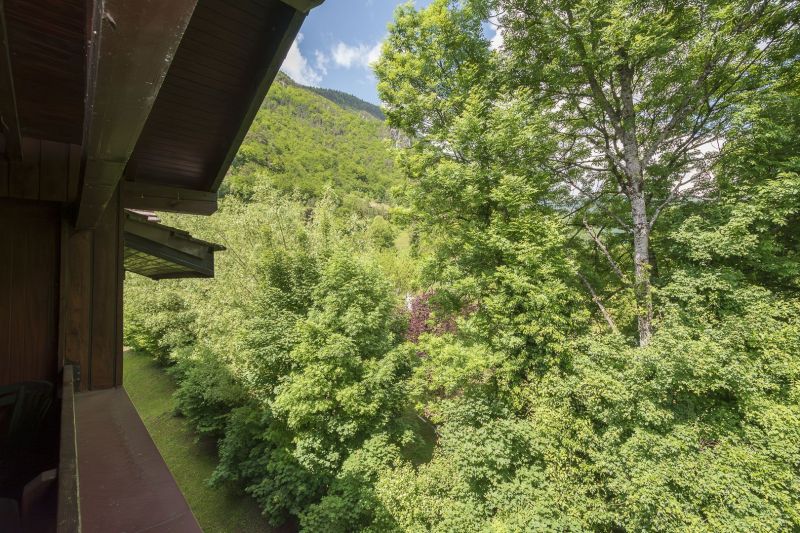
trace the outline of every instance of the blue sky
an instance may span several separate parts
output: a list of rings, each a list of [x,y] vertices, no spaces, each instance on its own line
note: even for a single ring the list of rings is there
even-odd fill
[[[355,95],[369,102],[379,103],[376,88],[376,80],[369,66],[379,55],[381,43],[386,36],[388,24],[396,7],[405,2],[398,0],[328,0],[320,6],[311,11],[303,25],[299,35],[283,64],[282,70],[299,83],[341,90]],[[427,6],[431,0],[416,0],[417,7]]]

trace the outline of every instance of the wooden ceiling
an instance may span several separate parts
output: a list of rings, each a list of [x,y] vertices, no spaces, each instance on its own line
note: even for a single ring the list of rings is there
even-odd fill
[[[2,135],[0,146],[11,176],[19,167],[44,166],[43,160],[20,152],[26,138],[82,147],[82,161],[75,210],[78,227],[92,227],[121,179],[124,206],[207,214],[216,210],[216,191],[306,15],[321,0],[172,0],[167,3],[157,0],[0,0],[0,107]]]
[[[2,4],[4,8],[18,114],[22,135],[40,139],[65,143],[80,144],[82,139],[86,72],[85,0],[5,0]]]
[[[216,191],[230,163],[229,151],[238,149],[237,134],[251,125],[247,115],[252,104],[260,105],[264,95],[259,89],[266,77],[270,84],[284,56],[280,49],[288,34],[290,44],[302,19],[293,8],[283,2],[266,0],[204,0],[198,3],[126,171],[126,180],[198,190]]]

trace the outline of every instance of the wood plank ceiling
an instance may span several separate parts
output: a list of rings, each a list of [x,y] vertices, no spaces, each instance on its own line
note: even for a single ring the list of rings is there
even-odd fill
[[[216,191],[236,151],[283,59],[305,15],[285,3],[265,0],[241,0],[237,2],[218,0],[203,0],[198,4],[126,171],[126,179],[136,182],[205,191]]]
[[[320,0],[138,0],[1,0],[0,5],[7,30],[0,33],[0,126],[3,130],[0,149],[0,196],[68,202],[77,207],[78,227],[93,227],[123,175],[122,206],[209,214],[216,209],[216,191],[306,15]],[[46,183],[57,165],[67,165],[57,172],[65,184]],[[12,138],[15,127],[11,111],[16,106],[19,144]],[[190,17],[184,31],[180,23],[188,12]],[[165,62],[169,68],[160,70],[154,59]],[[4,82],[4,64],[10,81]],[[92,50],[92,43],[99,43],[100,50]],[[74,163],[80,153],[80,166]]]

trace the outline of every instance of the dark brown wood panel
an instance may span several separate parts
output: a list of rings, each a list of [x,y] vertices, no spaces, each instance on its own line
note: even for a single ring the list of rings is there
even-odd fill
[[[77,201],[79,194],[80,178],[82,154],[82,147],[79,145],[70,144],[69,154],[67,196],[67,201],[71,203]]]
[[[57,205],[4,199],[0,203],[0,249],[4,255],[0,265],[0,385],[29,380],[46,380],[54,382],[58,368],[58,325],[61,217]]]
[[[11,60],[4,10],[0,10],[0,116],[2,116],[2,128],[5,141],[5,151],[10,159],[18,160],[22,159],[21,144],[21,133]]]
[[[0,385],[11,383],[13,379],[11,368],[15,364],[11,349],[11,318],[14,300],[14,294],[11,289],[14,280],[13,263],[13,251],[9,249],[12,242],[12,235],[7,223],[7,218],[3,213],[10,204],[8,200],[0,200],[0,244],[5,250],[3,259],[0,263]]]
[[[8,162],[0,158],[0,198],[6,197],[8,196],[9,176],[9,166]]]
[[[128,182],[123,182],[122,194],[123,206],[127,208],[147,210],[182,212],[207,215],[213,214],[217,209],[217,195],[213,193],[168,187],[155,186],[144,183]]]
[[[61,202],[75,200],[77,193],[81,161],[81,146],[25,137],[22,142],[24,158],[20,161],[8,161],[0,157],[0,198],[11,198]]]
[[[65,257],[66,272],[63,273],[66,283],[62,298],[62,314],[64,323],[61,331],[64,362],[80,365],[81,380],[77,388],[82,391],[108,388],[121,385],[122,329],[122,281],[123,271],[120,194],[115,192],[96,229],[92,230],[77,230],[66,221],[67,231]]]
[[[62,296],[63,302],[62,328],[64,357],[64,363],[71,363],[79,366],[82,376],[79,384],[80,390],[86,390],[89,385],[91,322],[91,306],[93,270],[92,271],[93,231],[76,231],[68,229],[64,232],[68,235],[64,253],[66,269],[64,274],[65,284]]]
[[[28,138],[24,138],[22,144],[24,159],[20,161],[10,161],[10,166],[11,174],[9,178],[9,196],[14,198],[29,199],[38,199],[39,189],[39,170],[40,142],[34,139]]]
[[[220,175],[224,173],[239,145],[303,18],[295,9],[278,0],[271,0],[261,3],[250,0],[231,2],[220,0],[200,0],[182,40],[126,171],[126,178],[132,181],[198,190],[217,191]]]
[[[120,254],[119,248],[121,240],[120,223],[119,193],[116,192],[94,231],[92,306],[92,326],[90,375],[92,389],[113,387],[116,383],[116,371],[117,359],[122,350],[121,333],[118,328],[119,298],[118,292],[122,289]]]
[[[69,171],[70,145],[51,141],[42,141],[40,153],[39,182],[39,199],[47,201],[66,201],[67,191]]]
[[[68,143],[80,144],[82,136],[85,88],[85,10],[87,2],[83,0],[4,0],[3,5],[6,21],[20,125],[23,135]]]

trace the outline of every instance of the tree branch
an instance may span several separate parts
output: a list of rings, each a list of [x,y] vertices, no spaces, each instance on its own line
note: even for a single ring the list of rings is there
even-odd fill
[[[614,334],[618,334],[619,332],[611,315],[586,277],[579,272],[577,274],[578,277],[589,292],[594,302],[598,307],[610,328]]]
[[[565,179],[569,185],[582,194],[589,200],[586,205],[587,206],[598,201],[603,192],[601,192],[595,195],[587,191],[581,187],[565,174]],[[632,230],[632,226],[631,226],[617,215],[608,210],[602,205],[597,206],[608,216],[612,218],[620,224],[623,229]]]
[[[599,237],[584,218],[583,225],[587,232],[594,241],[600,250],[609,262],[613,271],[625,285],[632,286],[628,278],[621,269]]]
[[[665,207],[666,207],[677,198],[678,194],[680,191],[680,187],[687,185],[701,176],[697,174],[685,180],[680,180],[671,190],[666,199],[657,207],[649,221],[649,229],[652,230],[657,220]]]

